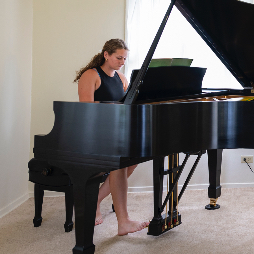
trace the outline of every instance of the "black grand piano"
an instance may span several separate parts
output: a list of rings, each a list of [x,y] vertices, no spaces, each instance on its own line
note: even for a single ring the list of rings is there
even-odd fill
[[[202,154],[207,151],[208,155],[209,177],[210,184],[208,192],[211,202],[206,208],[211,209],[219,208],[215,201],[221,195],[220,176],[222,153],[222,149],[254,148],[254,103],[253,99],[254,73],[254,33],[250,21],[254,14],[254,5],[234,0],[172,0],[141,68],[130,85],[125,97],[118,102],[83,103],[54,101],[55,124],[51,132],[46,135],[36,135],[34,141],[34,157],[29,163],[29,167],[31,176],[41,168],[46,176],[59,171],[68,176],[73,186],[75,213],[76,246],[72,249],[74,254],[94,253],[95,249],[93,242],[94,222],[98,192],[100,182],[105,174],[118,169],[153,159],[154,199],[154,216],[149,226],[148,234],[159,235],[181,224],[181,216],[177,208],[180,199],[191,177]],[[206,69],[189,67],[173,67],[161,68],[162,73],[171,73],[169,79],[161,83],[146,77],[158,75],[157,70],[147,69],[173,6],[175,5],[244,88],[239,90],[225,89],[201,89],[202,80]],[[198,156],[179,195],[177,191],[177,183],[189,156]],[[166,199],[162,201],[163,176],[169,175],[170,183]],[[185,153],[186,157],[180,166],[178,157],[178,153]],[[169,168],[164,170],[164,158],[169,155]],[[164,216],[162,213],[167,203],[169,203],[169,210]],[[184,83],[182,90],[178,88]]]

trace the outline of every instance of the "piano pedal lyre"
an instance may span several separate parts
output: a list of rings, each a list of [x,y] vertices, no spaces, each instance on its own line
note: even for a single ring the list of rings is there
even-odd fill
[[[178,163],[178,154],[168,156],[168,160],[169,162],[167,171],[164,168],[164,159],[154,165],[157,169],[160,176],[159,178],[160,184],[156,186],[162,191],[163,187],[163,176],[167,176],[167,195],[162,205],[161,195],[162,193],[155,197],[160,198],[155,200],[155,203],[159,205],[155,211],[158,209],[158,212],[156,212],[154,217],[150,223],[148,229],[148,235],[152,235],[157,236],[168,231],[181,224],[181,216],[178,211],[178,193],[177,195],[178,190],[177,188],[178,180],[176,181],[178,173],[179,168]],[[165,210],[165,215],[161,213]],[[182,168],[179,170],[182,171]]]
[[[176,183],[175,192],[174,190],[172,193],[171,198],[171,223],[170,228],[174,228],[174,227],[179,225],[180,224],[179,221],[178,202],[178,180]],[[177,168],[179,167],[179,154],[177,153],[172,155],[171,154],[172,164],[172,169]],[[174,174],[173,169],[171,175],[172,176],[171,181],[172,185],[174,183],[174,179],[176,174],[178,174],[178,169]],[[168,161],[170,161],[169,158],[168,156]],[[175,193],[175,195],[174,196],[174,191]],[[175,201],[175,205],[174,203]],[[174,210],[175,208],[175,212]],[[175,213],[175,217],[174,215]]]
[[[198,152],[192,152],[186,153],[185,159],[183,160],[182,165],[178,165],[179,159],[178,154],[174,154],[168,157],[169,159],[169,169],[167,170],[164,169],[164,158],[159,158],[156,160],[154,160],[154,188],[156,191],[154,195],[154,217],[150,223],[148,229],[148,235],[152,235],[157,236],[181,224],[181,216],[178,210],[178,203],[187,187],[192,176],[199,162],[201,157],[206,151],[202,150]],[[189,173],[181,190],[178,196],[178,182],[182,172],[185,167],[190,155],[198,155]],[[162,205],[162,201],[163,178],[166,174],[169,179],[169,183],[167,189],[167,194]],[[166,207],[166,210],[168,210],[163,216],[162,213]],[[167,208],[169,202],[169,210]]]
[[[178,181],[176,184],[175,190],[172,191],[171,197],[167,203],[166,206],[166,213],[162,217],[164,221],[164,225],[162,225],[162,233],[175,227],[181,224],[181,216],[178,211]],[[171,169],[171,172],[168,170],[167,177],[167,196],[169,192],[169,185],[173,185],[175,176],[178,172],[178,170],[174,171],[175,168],[178,168],[179,164],[179,154],[173,154],[168,156],[168,169],[170,169]],[[170,201],[169,208],[170,211],[168,211],[168,204]]]

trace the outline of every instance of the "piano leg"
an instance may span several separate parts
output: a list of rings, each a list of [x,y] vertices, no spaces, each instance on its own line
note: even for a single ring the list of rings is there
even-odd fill
[[[73,254],[93,254],[95,251],[95,246],[93,243],[94,226],[95,222],[97,204],[99,188],[99,186],[102,181],[104,175],[100,170],[93,167],[88,167],[73,163],[59,163],[49,162],[49,164],[53,164],[63,169],[69,176],[73,185],[74,204],[75,216],[75,228],[76,244],[73,250]]]
[[[82,254],[80,253],[93,254],[95,251],[95,246],[93,243],[94,226],[95,222],[97,204],[98,196],[99,189],[100,179],[95,178],[95,179],[90,180],[89,179],[84,189],[80,186],[75,186],[74,189],[75,216],[76,243],[76,245],[73,249],[73,254]]]
[[[207,150],[208,156],[209,177],[209,182],[210,184],[208,188],[208,196],[210,199],[210,204],[206,205],[205,208],[209,210],[219,209],[221,205],[216,204],[218,197],[220,197],[221,193],[220,177],[221,173],[222,153],[223,149],[214,149],[212,150]]]
[[[153,175],[154,195],[154,216],[148,227],[148,234],[155,235],[160,235],[162,230],[161,227],[162,216],[159,208],[162,206],[163,183],[164,173],[164,157],[158,157],[153,160]]]

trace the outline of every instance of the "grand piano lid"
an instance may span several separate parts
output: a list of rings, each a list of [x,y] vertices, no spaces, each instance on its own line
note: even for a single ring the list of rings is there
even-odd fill
[[[254,5],[236,0],[171,0],[171,2],[144,61],[133,83],[130,84],[125,96],[119,101],[125,104],[133,104],[138,96],[139,88],[142,84],[151,60],[174,5],[176,6],[187,20],[199,34],[218,57],[243,87],[251,89],[254,88],[254,34],[251,25],[251,20],[254,15]]]
[[[199,34],[207,44],[219,58],[222,62],[244,88],[254,88],[254,32],[252,20],[254,16],[254,5],[248,3],[235,0],[176,0],[175,5],[186,19]]]

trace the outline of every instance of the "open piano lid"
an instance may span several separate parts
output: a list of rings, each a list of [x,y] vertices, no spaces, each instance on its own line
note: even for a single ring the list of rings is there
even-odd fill
[[[199,34],[227,68],[245,89],[249,88],[250,89],[254,88],[254,35],[251,19],[254,15],[254,5],[236,0],[171,0],[171,2],[152,44],[142,65],[134,81],[129,86],[125,96],[122,100],[125,104],[131,104],[135,102],[139,92],[139,88],[142,84],[147,71],[154,52],[156,48],[174,5],[178,8],[181,13]]]
[[[244,88],[254,88],[254,32],[252,19],[254,16],[254,5],[236,0],[176,0],[175,5],[187,20],[199,34],[207,44]]]

